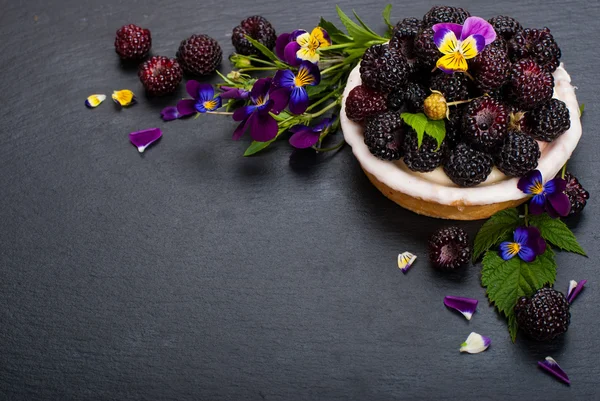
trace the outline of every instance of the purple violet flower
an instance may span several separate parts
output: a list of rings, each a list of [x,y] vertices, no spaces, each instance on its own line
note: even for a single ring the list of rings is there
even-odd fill
[[[270,113],[277,114],[287,106],[288,96],[285,89],[272,89],[272,78],[261,78],[256,81],[250,93],[250,99],[252,103],[236,110],[233,115],[233,120],[241,122],[234,132],[233,139],[238,141],[248,128],[254,141],[262,142],[267,142],[277,137],[278,125],[276,121]]]
[[[290,70],[278,70],[273,79],[274,86],[287,89],[289,94],[289,108],[292,113],[297,115],[305,112],[309,104],[309,95],[304,87],[308,85],[313,86],[320,84],[320,72],[316,64],[304,60],[299,67],[296,75]]]
[[[562,381],[568,385],[570,385],[570,381],[568,376],[566,373],[558,364],[554,359],[548,356],[544,361],[538,362],[538,366],[546,371],[551,374],[559,380]]]
[[[178,111],[176,106],[169,106],[164,108],[161,112],[161,118],[165,121],[170,121],[178,119],[181,117]]]
[[[539,170],[533,170],[520,179],[517,186],[523,192],[533,196],[530,202],[530,212],[533,214],[541,214],[545,211],[552,217],[556,218],[560,216],[566,216],[570,213],[571,205],[568,197],[564,192],[566,188],[566,181],[561,178],[555,178],[543,184],[542,175]]]
[[[306,60],[316,64],[319,60],[319,56],[318,49],[331,46],[332,42],[326,30],[320,27],[315,27],[310,34],[304,30],[296,30],[290,33],[283,33],[277,38],[275,52],[280,59],[291,66],[296,66],[300,65],[301,61]]]
[[[517,255],[525,262],[532,262],[539,255],[543,254],[546,249],[546,243],[542,237],[539,230],[535,227],[530,226],[528,227],[518,227],[514,232],[514,242],[504,242],[500,244],[501,257],[505,260],[508,260]]]
[[[449,296],[444,297],[444,304],[445,306],[456,310],[460,312],[467,320],[471,320],[473,314],[476,310],[478,303],[479,302],[475,299],[461,297]]]
[[[194,80],[189,80],[186,85],[186,89],[188,93],[193,99],[186,99],[182,100],[177,103],[177,109],[180,117],[184,117],[199,113],[204,113],[216,110],[222,106],[221,96],[215,96],[214,88],[209,84],[202,84]]]
[[[290,131],[294,134],[289,138],[289,142],[294,148],[303,149],[311,147],[317,144],[322,134],[327,130],[332,127],[337,117],[327,118],[320,121],[320,123],[311,128],[305,125],[296,125],[290,128]]]
[[[219,88],[223,91],[220,95],[222,99],[226,99],[245,100],[249,98],[250,92],[246,90],[239,88],[235,88],[226,86],[222,86]]]

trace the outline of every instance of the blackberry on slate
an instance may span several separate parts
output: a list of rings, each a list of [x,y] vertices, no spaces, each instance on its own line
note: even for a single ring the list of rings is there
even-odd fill
[[[570,201],[571,205],[570,215],[574,215],[580,213],[584,209],[586,205],[590,195],[588,191],[583,188],[577,177],[568,172],[567,171],[564,178],[566,182],[566,188],[565,192],[568,197]]]
[[[510,76],[511,64],[507,52],[500,45],[496,46],[490,46],[486,47],[483,51],[470,62],[470,69],[477,86],[483,93],[487,93],[503,86],[508,80]]]
[[[468,234],[462,229],[455,226],[438,229],[431,237],[429,241],[429,255],[430,261],[435,268],[442,270],[454,270],[461,266],[469,263],[472,255],[472,250],[470,246]]]
[[[493,26],[496,33],[506,39],[510,39],[517,33],[523,30],[522,25],[515,19],[511,17],[507,16],[500,15],[492,18],[487,21]]]
[[[507,107],[499,101],[490,97],[484,97],[473,100],[469,103],[463,119],[463,127],[465,140],[469,142],[476,149],[490,153],[494,151],[502,142],[506,136],[508,127],[509,115]]]
[[[404,133],[402,121],[398,112],[388,112],[367,118],[365,126],[364,137],[364,141],[372,154],[381,159],[386,160],[399,160],[403,154],[403,149]]]
[[[495,163],[499,170],[508,176],[515,177],[520,177],[537,167],[541,154],[538,143],[530,136],[514,131],[510,131],[507,136],[502,145],[495,156]]]
[[[256,15],[247,18],[241,21],[240,25],[236,26],[233,30],[232,41],[237,53],[244,55],[263,55],[260,51],[252,45],[252,43],[245,37],[246,35],[256,40],[269,49],[273,49],[277,38],[276,33],[270,22],[263,17]]]
[[[380,44],[372,46],[365,51],[360,67],[360,73],[363,84],[374,90],[385,93],[388,93],[406,84],[409,72],[409,68],[407,60],[397,49],[390,47],[386,44]]]
[[[517,62],[512,65],[511,76],[507,85],[508,89],[507,97],[518,107],[524,110],[531,110],[552,98],[554,83],[554,79],[551,73],[543,69],[533,61],[529,59],[525,59]]]
[[[467,145],[463,143],[457,145],[455,149],[450,151],[444,165],[444,170],[448,176],[453,182],[461,187],[472,187],[486,180],[492,169],[493,163],[491,156],[485,153],[472,149]]]
[[[438,91],[442,93],[447,101],[450,102],[462,100],[467,100],[469,97],[469,80],[467,76],[461,73],[447,74],[440,72],[432,77],[430,81],[429,89]]]
[[[423,20],[413,17],[408,17],[398,22],[393,29],[393,34],[399,33],[401,37],[415,37],[419,30],[423,25]]]
[[[462,8],[447,6],[434,6],[424,15],[423,20],[424,24],[428,26],[432,26],[438,23],[452,23],[463,24],[466,19],[470,17],[470,13]]]
[[[428,27],[424,27],[419,32],[415,38],[414,43],[414,49],[418,60],[425,70],[430,71],[434,68],[438,59],[440,58],[441,54],[433,41],[434,33],[432,29]]]
[[[532,339],[540,341],[549,341],[566,332],[570,323],[570,308],[566,298],[562,293],[550,288],[546,287],[538,290],[530,299],[523,297],[520,298],[514,308],[514,310],[519,328]]]
[[[515,61],[527,58],[533,59],[536,63],[549,72],[554,72],[560,63],[561,51],[548,28],[542,29],[525,29],[517,33],[509,42],[509,50],[511,58]]]
[[[362,121],[366,117],[378,114],[387,111],[386,95],[372,90],[363,85],[359,85],[351,90],[345,102],[345,111],[348,118],[353,121],[358,122]]]
[[[154,56],[149,60],[140,65],[138,72],[139,77],[149,96],[162,96],[174,92],[181,81],[183,77],[183,72],[177,60],[161,56]]]
[[[121,59],[126,60],[138,60],[146,57],[150,50],[152,42],[151,36],[151,32],[147,29],[142,28],[133,24],[122,26],[116,33],[115,44],[115,50]]]
[[[191,74],[198,75],[205,75],[213,73],[222,61],[222,49],[216,40],[206,35],[192,35],[191,37],[181,42],[180,46],[177,53],[177,57],[184,71]]]
[[[404,162],[410,170],[420,172],[427,172],[432,171],[436,168],[441,165],[445,154],[446,146],[444,141],[441,146],[438,150],[437,140],[425,134],[420,149],[418,146],[418,140],[416,132],[411,129],[405,134],[404,147]]]
[[[552,98],[548,101],[539,107],[525,114],[524,120],[525,132],[534,137],[535,139],[547,142],[551,142],[570,128],[570,114],[565,103],[557,99]]]

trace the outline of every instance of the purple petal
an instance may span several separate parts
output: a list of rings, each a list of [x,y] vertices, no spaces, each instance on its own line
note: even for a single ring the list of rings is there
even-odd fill
[[[566,187],[566,182],[564,179],[558,178],[554,178],[544,184],[544,190],[547,195],[553,194],[557,192],[561,192],[565,191]]]
[[[234,88],[223,86],[220,89],[224,91],[220,95],[222,99],[233,99],[238,100],[247,99],[249,96],[249,92],[243,89],[239,88]]]
[[[201,84],[198,89],[198,99],[202,102],[211,101],[214,97],[214,89],[212,85],[208,84]]]
[[[546,198],[545,195],[541,194],[533,197],[530,202],[529,206],[529,210],[531,214],[535,215],[543,213],[545,209]]]
[[[311,128],[307,126],[302,124],[297,124],[299,125],[295,125],[290,128],[289,131],[293,133],[299,132],[305,130],[311,130]]]
[[[436,33],[440,30],[453,31],[457,39],[461,37],[463,29],[463,26],[459,24],[453,23],[440,23],[432,26],[434,33]],[[434,37],[435,39],[435,34]]]
[[[529,235],[529,231],[527,227],[520,226],[522,227],[517,227],[514,232],[514,241],[519,244],[524,244],[527,242]]]
[[[492,25],[484,19],[479,17],[470,17],[465,20],[460,38],[461,41],[472,35],[482,35],[485,41],[485,45],[488,45],[493,42],[496,38],[496,33]]]
[[[247,128],[250,118],[254,116],[254,114],[252,114],[249,118],[242,121],[238,126],[234,132],[232,136],[233,141],[234,140],[239,140],[243,135],[246,132]]]
[[[546,242],[542,237],[540,232],[538,228],[531,226],[527,227],[528,233],[527,240],[525,245],[532,249],[533,252],[537,255],[543,254],[546,250]]]
[[[294,41],[295,42],[291,42],[285,47],[284,52],[284,61],[290,65],[292,66],[296,66],[300,65],[301,61],[297,56],[297,52],[301,49],[301,47],[298,43]]]
[[[440,48],[442,46],[444,39],[448,33],[453,31],[450,29],[444,28],[436,30],[433,39],[436,46],[436,47]],[[456,37],[459,38],[458,34]],[[441,25],[443,24],[439,24],[437,25]]]
[[[475,45],[478,53],[482,52],[484,49],[486,45],[485,42],[485,38],[481,35],[473,35],[473,37],[475,41]]]
[[[144,130],[130,133],[129,136],[131,143],[135,145],[140,153],[143,153],[147,147],[156,141],[162,136],[162,131],[158,128],[152,128],[150,129]]]
[[[518,253],[519,257],[524,261],[529,263],[535,260],[536,256],[537,256],[533,249],[526,245],[522,245]]]
[[[232,117],[234,121],[242,121],[247,119],[252,113],[256,108],[256,106],[244,106],[234,111],[233,115]]]
[[[338,117],[334,116],[330,118],[325,118],[321,120],[318,124],[313,127],[313,130],[316,131],[321,132],[331,127],[335,122],[337,118]]]
[[[546,357],[544,361],[538,362],[538,366],[554,376],[561,381],[562,381],[570,386],[570,381],[566,373],[558,364],[554,359],[550,357]]]
[[[274,114],[278,114],[288,105],[290,93],[290,90],[286,88],[280,88],[273,91],[269,94],[269,98],[273,103],[271,110]]]
[[[520,179],[517,186],[521,191],[527,194],[532,194],[531,190],[538,182],[541,183],[542,181],[542,173],[538,170],[532,170]]]
[[[170,121],[178,119],[180,116],[176,106],[169,106],[164,108],[161,112],[161,116],[164,121]]]
[[[285,57],[284,50],[287,44],[290,43],[290,33],[283,33],[278,36],[276,40],[275,52],[277,56],[280,60],[285,61]]]
[[[256,81],[253,86],[250,96],[253,102],[256,104],[259,98],[265,98],[269,91],[272,82],[272,78],[269,77],[265,78],[261,78]]]
[[[293,31],[290,35],[290,41],[296,41],[298,37],[308,32],[305,30],[300,29]]]
[[[197,99],[199,98],[199,94],[200,88],[202,85],[201,83],[195,80],[188,80],[186,84],[186,90],[187,92],[192,98]]]
[[[500,245],[500,251],[502,259],[506,261],[511,259],[517,254],[512,251],[514,246],[515,246],[513,242],[502,242]]]
[[[295,81],[296,75],[290,70],[278,70],[273,79],[273,83],[274,87],[281,88],[290,88],[295,86]]]
[[[475,311],[478,304],[478,301],[475,299],[461,297],[449,296],[445,296],[444,299],[444,304],[445,306],[456,310],[463,314],[467,320],[471,320],[472,316]]]
[[[567,195],[562,192],[558,192],[547,196],[547,200],[551,207],[552,211],[556,213],[559,216],[567,216],[571,210],[571,206],[570,201]],[[547,211],[550,213],[550,210]]]
[[[290,92],[289,108],[292,113],[297,115],[301,114],[305,112],[308,106],[309,102],[309,97],[307,91],[302,87],[296,87]]]
[[[293,147],[300,149],[304,149],[309,148],[315,145],[319,140],[320,134],[314,132],[310,129],[305,130],[301,130],[295,133],[290,137],[289,142]]]
[[[189,116],[197,113],[196,106],[196,100],[192,99],[185,99],[178,102],[176,107],[178,112],[181,118],[182,117]]]
[[[258,113],[251,115],[250,130],[250,134],[255,141],[261,142],[265,142],[269,141],[273,139],[277,136],[278,129],[278,125],[276,121],[272,116],[267,113],[264,114]]]
[[[582,280],[578,282],[572,281],[571,281],[572,285],[574,283],[574,287],[573,285],[570,286],[567,296],[567,301],[570,303],[574,302],[573,301],[582,290],[587,282],[587,280]]]

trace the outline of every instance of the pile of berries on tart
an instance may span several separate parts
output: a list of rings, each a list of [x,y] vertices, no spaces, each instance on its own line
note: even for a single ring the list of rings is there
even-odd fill
[[[558,68],[561,51],[548,28],[535,29],[525,28],[513,17],[499,16],[486,20],[472,16],[462,8],[436,5],[421,18],[406,18],[398,22],[389,43],[372,46],[366,50],[360,65],[361,84],[350,91],[345,104],[346,115],[351,120],[364,125],[364,142],[372,154],[383,160],[402,161],[410,171],[425,173],[441,167],[452,182],[460,187],[472,187],[484,182],[495,167],[508,177],[519,177],[536,168],[543,148],[570,128],[570,114],[564,102],[553,98],[554,82],[553,72]],[[442,140],[415,130],[403,117],[407,113],[414,114],[423,113],[429,121],[444,120],[445,134]]]

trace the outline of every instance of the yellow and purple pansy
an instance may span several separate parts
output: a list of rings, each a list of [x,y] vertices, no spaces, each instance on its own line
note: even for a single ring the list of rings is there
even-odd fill
[[[283,61],[293,66],[298,66],[304,60],[314,63],[318,63],[320,56],[318,50],[331,46],[332,42],[326,30],[320,27],[315,27],[310,34],[304,30],[296,30],[290,33],[283,33],[277,38],[276,45],[276,55]]]
[[[189,95],[192,96],[192,99],[186,99],[182,100],[177,103],[177,110],[180,117],[183,117],[198,113],[205,113],[214,111],[221,107],[222,103],[220,96],[215,96],[214,88],[209,84],[202,84],[194,80],[189,80],[186,85],[186,89]]]
[[[504,260],[508,260],[518,255],[524,262],[532,262],[539,255],[543,254],[546,250],[546,243],[542,237],[540,231],[536,227],[530,226],[528,227],[517,227],[514,232],[513,237],[513,241],[508,241],[500,243],[500,250],[501,256]]]
[[[517,185],[520,190],[525,193],[532,196],[529,206],[529,211],[533,214],[540,214],[546,211],[548,215],[554,218],[561,216],[567,216],[571,208],[571,204],[568,197],[565,193],[566,185],[566,181],[561,178],[555,178],[544,183],[540,170],[534,170],[529,173],[520,179]]]
[[[273,82],[276,87],[287,89],[289,96],[289,110],[294,114],[301,114],[305,112],[309,104],[309,96],[304,86],[314,86],[319,84],[321,79],[320,72],[316,64],[309,61],[303,61],[300,65],[296,74],[290,70],[278,70],[274,77]]]
[[[437,24],[432,27],[434,31],[434,41],[440,52],[444,54],[436,63],[436,67],[447,73],[460,72],[465,72],[468,68],[467,60],[475,57],[482,52],[484,48],[496,39],[496,33],[492,25],[485,20],[479,17],[468,17],[463,25],[452,23],[443,23]]]

